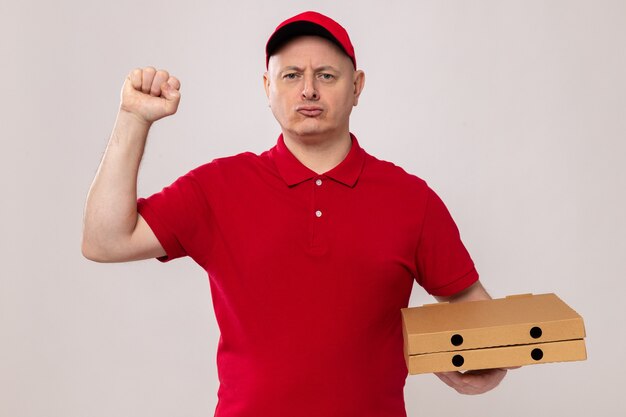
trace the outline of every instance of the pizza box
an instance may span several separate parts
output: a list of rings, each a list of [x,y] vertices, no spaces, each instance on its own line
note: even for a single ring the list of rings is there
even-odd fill
[[[554,294],[524,294],[498,299],[453,303],[439,303],[402,309],[405,360],[410,374],[509,367],[551,362],[586,360],[585,333],[583,318]]]

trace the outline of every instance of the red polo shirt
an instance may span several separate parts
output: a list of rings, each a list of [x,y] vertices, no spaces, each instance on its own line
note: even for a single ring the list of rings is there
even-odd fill
[[[218,159],[193,170],[150,198],[138,200],[138,208],[168,254],[161,262],[188,255],[208,272],[215,314],[221,333],[217,355],[219,386],[216,417],[405,417],[403,391],[407,370],[404,360],[400,309],[407,306],[414,279],[431,295],[451,295],[469,286],[479,278],[447,208],[425,182],[389,162],[379,160],[366,153],[352,135],[352,148],[342,163],[321,176],[306,168],[291,154],[280,137],[276,146],[260,155],[249,153]]]

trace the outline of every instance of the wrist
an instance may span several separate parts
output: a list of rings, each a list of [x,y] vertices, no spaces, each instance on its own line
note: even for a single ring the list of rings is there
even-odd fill
[[[143,148],[151,126],[151,122],[146,121],[136,114],[120,109],[118,113],[112,133],[109,141],[109,145],[118,146],[124,146],[128,145],[134,148],[138,145]]]
[[[149,121],[138,115],[134,113],[124,109],[120,106],[117,117],[116,124],[122,124],[126,126],[131,126],[136,127],[142,129],[149,129],[153,122]]]

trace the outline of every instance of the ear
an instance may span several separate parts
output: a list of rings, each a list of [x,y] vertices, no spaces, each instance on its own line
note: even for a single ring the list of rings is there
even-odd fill
[[[269,98],[269,93],[270,81],[268,72],[265,72],[263,76],[263,79],[264,87],[267,98]]]
[[[353,106],[357,106],[359,97],[364,87],[365,81],[365,75],[363,71],[362,70],[358,70],[354,72],[354,99]]]

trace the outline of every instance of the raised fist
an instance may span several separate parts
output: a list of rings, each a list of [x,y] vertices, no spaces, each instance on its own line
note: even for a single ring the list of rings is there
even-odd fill
[[[164,70],[157,70],[153,67],[147,67],[143,68],[137,68],[130,72],[126,78],[122,89],[120,109],[133,114],[141,120],[149,124],[164,117],[174,114],[177,110],[180,99],[180,82],[177,78],[170,76],[168,72]]]

